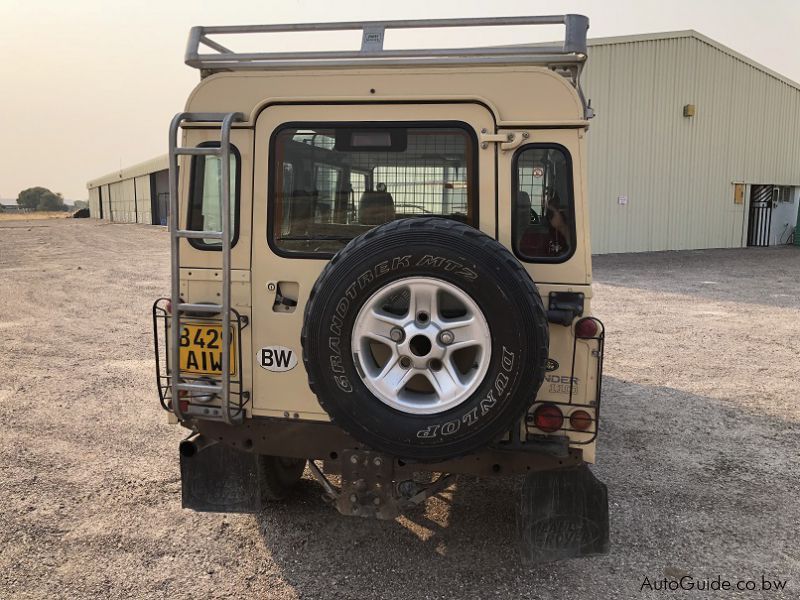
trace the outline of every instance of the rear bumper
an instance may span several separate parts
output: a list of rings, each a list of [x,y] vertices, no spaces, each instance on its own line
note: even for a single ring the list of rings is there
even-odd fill
[[[326,471],[335,472],[339,470],[339,462],[345,450],[363,450],[365,447],[333,423],[263,418],[244,419],[241,425],[231,426],[215,421],[194,421],[195,429],[203,437],[248,453],[309,459],[325,461]],[[434,463],[413,462],[399,457],[391,457],[396,472],[428,471],[479,475],[484,476],[517,474],[566,468],[578,466],[584,463],[581,449],[568,447],[565,439],[561,441],[546,442],[538,441],[518,441],[514,443],[498,443],[462,457]]]

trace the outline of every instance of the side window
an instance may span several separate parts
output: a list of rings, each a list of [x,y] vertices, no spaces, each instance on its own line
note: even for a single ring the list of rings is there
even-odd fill
[[[575,221],[571,162],[565,150],[550,146],[529,145],[518,151],[513,162],[514,192],[512,218],[513,249],[519,258],[532,262],[564,262],[573,254],[575,246]]]
[[[216,156],[196,156],[192,158],[189,203],[188,228],[192,230],[207,231],[220,231],[222,227],[221,216],[221,158]],[[231,244],[235,244],[238,237],[238,231],[240,164],[238,150],[233,146],[230,158],[230,181]],[[221,239],[189,239],[192,245],[200,249],[209,250],[219,250],[221,246]],[[218,147],[218,143],[204,143],[199,147]]]

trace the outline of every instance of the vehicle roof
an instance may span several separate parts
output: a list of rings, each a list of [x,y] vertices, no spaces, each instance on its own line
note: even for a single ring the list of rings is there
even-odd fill
[[[186,110],[192,112],[242,112],[248,125],[253,125],[259,112],[270,104],[300,103],[425,102],[474,102],[484,104],[494,113],[498,126],[586,126],[581,99],[574,87],[565,77],[545,67],[523,66],[465,66],[450,67],[356,68],[329,70],[263,71],[243,71],[216,73],[201,80],[187,101]]]

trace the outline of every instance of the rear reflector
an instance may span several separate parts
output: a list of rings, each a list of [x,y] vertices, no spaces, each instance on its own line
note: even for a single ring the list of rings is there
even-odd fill
[[[546,404],[537,408],[534,413],[534,425],[539,429],[547,433],[552,433],[562,428],[563,424],[563,415],[557,406]]]
[[[569,417],[571,428],[580,431],[586,431],[591,427],[592,419],[591,415],[587,412],[583,410],[576,410]]]

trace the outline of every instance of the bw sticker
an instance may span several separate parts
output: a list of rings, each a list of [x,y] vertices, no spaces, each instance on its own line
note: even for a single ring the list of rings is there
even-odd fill
[[[293,369],[297,364],[297,359],[296,354],[292,349],[281,346],[270,346],[261,348],[258,356],[260,366],[268,371],[277,372],[284,372]]]

